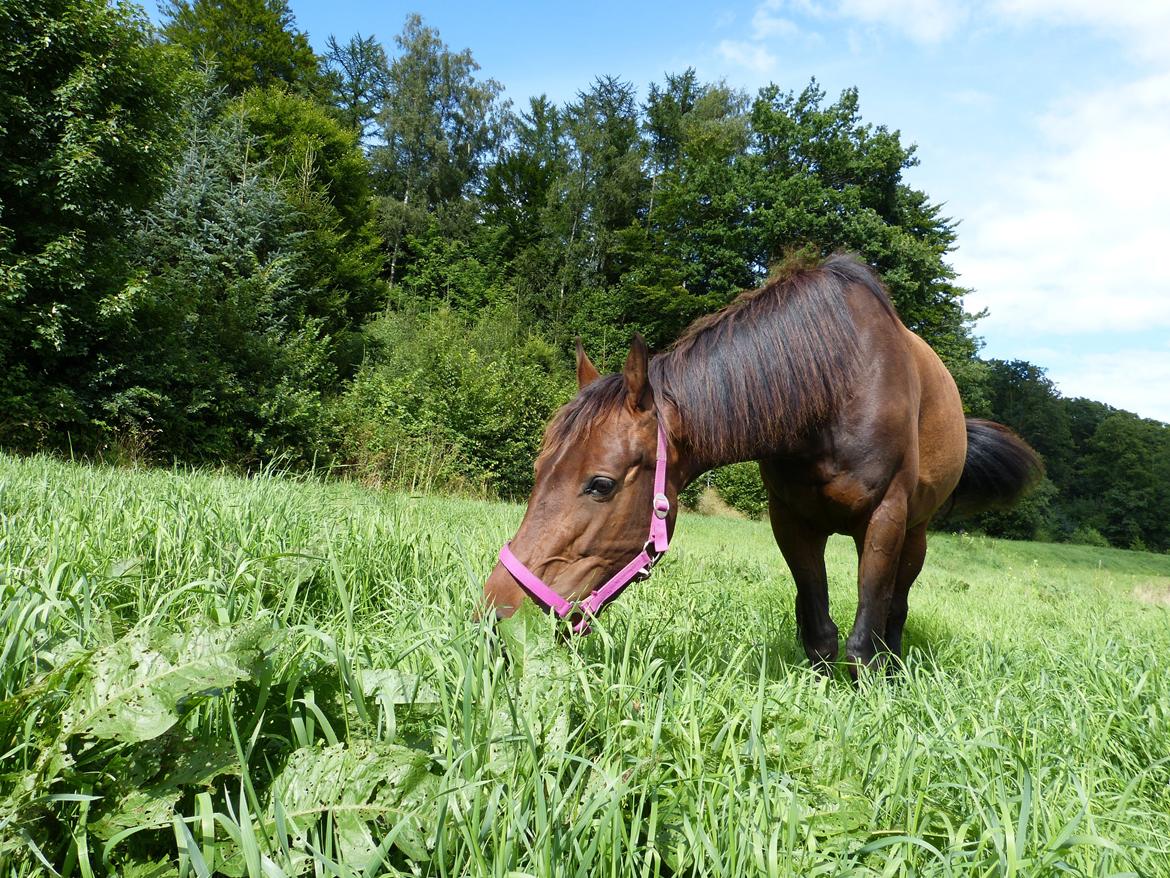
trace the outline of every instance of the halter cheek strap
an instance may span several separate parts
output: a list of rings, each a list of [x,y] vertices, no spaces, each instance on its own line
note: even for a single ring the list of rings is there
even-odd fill
[[[586,634],[590,629],[590,619],[596,616],[630,584],[648,578],[655,563],[668,549],[667,517],[670,510],[670,504],[665,492],[666,486],[667,453],[665,432],[660,421],[658,425],[653,504],[650,517],[649,536],[640,553],[583,601],[571,602],[562,597],[517,559],[510,549],[510,543],[505,543],[499,554],[499,560],[529,596],[538,604],[562,618],[579,615],[572,628],[574,634]]]

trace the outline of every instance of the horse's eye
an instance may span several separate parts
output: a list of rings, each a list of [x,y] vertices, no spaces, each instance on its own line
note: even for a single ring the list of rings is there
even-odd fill
[[[614,489],[617,483],[612,479],[600,476],[594,476],[588,483],[585,490],[586,494],[602,497],[608,496]]]

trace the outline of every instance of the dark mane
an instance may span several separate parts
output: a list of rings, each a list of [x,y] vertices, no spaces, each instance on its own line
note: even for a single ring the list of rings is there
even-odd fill
[[[592,426],[608,417],[625,398],[625,387],[622,375],[618,373],[599,377],[580,391],[575,398],[560,408],[545,430],[543,447],[538,460],[554,455],[560,448],[573,445],[587,437]]]
[[[873,271],[855,256],[836,254],[815,267],[786,271],[756,290],[743,293],[724,309],[695,321],[667,351],[650,361],[650,381],[659,402],[670,401],[683,423],[672,426],[672,432],[684,436],[696,460],[707,466],[754,459],[782,449],[823,422],[848,394],[859,363],[857,333],[846,299],[848,288],[858,285],[870,292],[894,320],[898,319],[882,284]],[[598,378],[558,412],[546,431],[543,456],[586,436],[591,424],[609,415],[625,397],[621,374]]]
[[[743,293],[723,310],[694,322],[666,353],[654,359],[650,372],[652,385],[675,405],[683,421],[682,431],[697,459],[708,464],[754,459],[783,448],[824,421],[849,392],[858,362],[857,330],[846,301],[847,290],[856,284],[869,291],[894,320],[898,318],[878,277],[856,257],[837,254],[815,267],[786,272],[758,289]]]

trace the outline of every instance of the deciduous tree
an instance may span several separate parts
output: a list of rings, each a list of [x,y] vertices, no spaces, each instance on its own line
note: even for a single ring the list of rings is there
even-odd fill
[[[250,88],[282,83],[306,93],[319,92],[322,87],[318,59],[311,47],[306,34],[298,30],[287,0],[167,0],[161,9],[166,19],[163,30],[168,40],[187,51],[195,62],[212,70],[215,81],[232,95],[238,95]]]
[[[98,0],[6,0],[0,7],[0,440],[8,445],[42,441],[61,445],[87,431],[94,402],[90,388],[103,358],[118,358],[122,352],[102,350],[108,316],[124,307],[120,294],[126,271],[125,234],[131,211],[147,205],[159,190],[166,163],[175,151],[185,77],[179,57],[153,40],[142,13]]]

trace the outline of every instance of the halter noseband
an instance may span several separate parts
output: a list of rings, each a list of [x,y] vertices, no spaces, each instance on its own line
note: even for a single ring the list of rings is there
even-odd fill
[[[660,421],[658,425],[653,504],[650,519],[649,536],[641,552],[606,582],[582,601],[571,602],[562,597],[518,560],[510,549],[510,542],[505,543],[499,552],[499,560],[529,596],[546,610],[554,612],[562,619],[577,614],[572,630],[576,634],[586,634],[590,629],[590,619],[596,616],[630,584],[648,578],[653,566],[668,548],[668,536],[666,520],[670,510],[670,502],[665,493],[667,456],[665,432]]]

